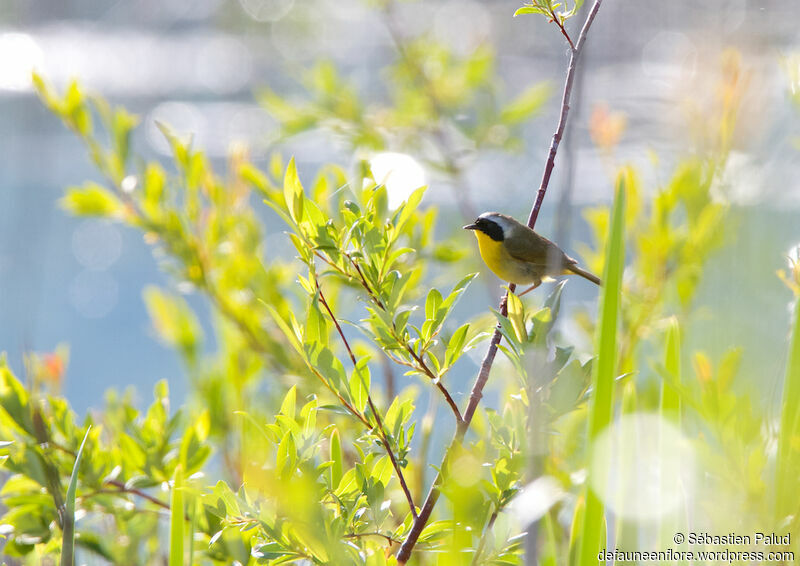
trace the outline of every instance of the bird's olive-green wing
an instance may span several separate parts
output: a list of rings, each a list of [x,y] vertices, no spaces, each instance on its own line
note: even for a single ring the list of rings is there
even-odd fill
[[[548,261],[565,266],[574,263],[556,244],[528,229],[521,228],[517,228],[511,238],[507,238],[504,243],[509,254],[516,259],[540,266],[544,268]]]

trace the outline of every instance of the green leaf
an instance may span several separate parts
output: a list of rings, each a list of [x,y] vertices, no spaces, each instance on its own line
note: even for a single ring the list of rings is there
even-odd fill
[[[329,339],[328,320],[321,310],[319,294],[315,293],[309,297],[306,322],[304,335],[307,342],[313,342],[325,346],[329,343]]]
[[[176,468],[174,473],[170,504],[169,554],[169,566],[182,566],[184,563],[184,538],[185,532],[184,523],[185,517],[184,494],[184,481],[183,466],[179,463]]]
[[[465,350],[465,346],[468,332],[470,327],[469,323],[465,323],[456,330],[451,336],[446,349],[445,358],[445,367],[449,367],[453,365],[458,358]]]
[[[393,472],[393,467],[388,456],[384,455],[372,466],[371,473],[371,477],[382,484],[385,487],[387,487],[392,476]]]
[[[291,431],[287,431],[281,441],[278,447],[276,462],[276,471],[280,477],[287,477],[293,474],[296,465],[297,451],[293,435]]]
[[[332,464],[330,468],[330,478],[331,484],[334,488],[338,486],[342,478],[344,461],[341,441],[338,429],[334,428],[330,438],[330,456]]]
[[[550,96],[551,89],[549,85],[545,83],[541,83],[530,87],[502,109],[500,119],[504,124],[513,125],[523,122],[541,109]]]
[[[668,384],[667,380],[662,380],[661,391],[660,413],[663,418],[668,418],[678,423],[680,422],[680,411],[681,401],[676,386],[680,386],[681,380],[680,328],[677,319],[673,317],[670,321],[667,333],[664,353],[666,370],[673,382]]]
[[[32,83],[42,101],[48,109],[57,114],[61,115],[63,111],[63,105],[58,94],[53,89],[50,84],[46,82],[42,76],[36,72],[32,72]]]
[[[139,118],[135,115],[128,113],[123,107],[115,109],[111,126],[114,149],[119,160],[119,163],[123,170],[117,171],[120,176],[124,173],[124,165],[128,161],[131,132],[139,124]]]
[[[292,419],[295,419],[296,408],[297,386],[292,386],[287,393],[284,398],[281,405],[280,413]]]
[[[784,376],[780,430],[778,441],[776,496],[776,508],[780,520],[796,510],[796,480],[800,464],[800,454],[797,448],[797,440],[800,436],[800,296],[793,305],[793,312],[794,318],[792,326],[787,365]]]
[[[513,17],[517,17],[518,15],[531,14],[539,14],[550,15],[540,8],[532,6],[524,6],[519,8],[514,12]]]
[[[299,225],[302,221],[303,217],[303,209],[304,197],[303,188],[300,182],[298,175],[294,158],[291,158],[287,166],[284,178],[284,183],[283,187],[286,206],[289,213],[294,222]]]
[[[430,320],[434,319],[439,308],[442,305],[443,299],[441,292],[437,289],[433,288],[428,293],[425,306],[426,318]]]
[[[518,342],[523,343],[527,342],[528,337],[524,317],[525,311],[521,300],[515,293],[509,293],[507,306],[508,316]]]
[[[419,205],[423,197],[427,187],[420,187],[411,194],[408,199],[399,209],[400,213],[394,223],[396,235],[400,233]]]
[[[363,413],[367,404],[371,377],[367,367],[354,369],[349,380],[349,387],[351,396],[356,409]]]
[[[334,493],[338,497],[344,497],[344,496],[355,492],[359,490],[359,485],[356,479],[356,472],[355,468],[351,468],[343,475]]]
[[[90,182],[81,187],[72,187],[68,188],[64,197],[60,200],[60,204],[67,210],[73,214],[85,216],[99,216],[106,217],[120,215],[123,209],[123,204],[111,191],[95,183]]]
[[[194,361],[199,345],[202,340],[202,329],[194,313],[182,297],[170,294],[154,286],[147,286],[143,292],[145,303],[153,325],[160,338],[168,344],[178,347],[190,361]]]
[[[302,354],[304,353],[304,349],[302,345],[303,341],[303,337],[296,324],[293,316],[290,312],[290,319],[291,327],[271,305],[265,304],[264,306],[276,324],[287,338],[298,353]]]
[[[478,273],[476,272],[467,275],[456,284],[442,305],[449,310],[448,311],[452,309],[469,286],[473,280],[477,277]]]
[[[91,115],[86,105],[84,96],[77,82],[73,80],[68,86],[64,96],[63,106],[67,124],[83,137],[87,136],[91,133],[92,125]]]
[[[625,255],[624,248],[624,217],[627,174],[624,169],[617,177],[616,193],[611,220],[611,229],[607,243],[599,321],[597,327],[597,360],[593,367],[593,385],[594,395],[590,402],[588,439],[593,442],[600,432],[607,427],[613,414],[615,373],[617,356],[617,332]],[[603,505],[593,490],[587,487],[585,512],[582,529],[583,537],[580,548],[580,564],[595,563],[604,530],[604,514]]]
[[[91,430],[89,425],[76,455],[66,495],[61,558],[60,562],[61,566],[74,566],[75,527],[75,506],[79,469],[85,444]]]
[[[9,424],[30,435],[34,434],[33,424],[29,404],[29,397],[28,393],[23,386],[16,378],[6,364],[5,356],[0,354],[0,406],[3,412],[7,414],[10,420]]]

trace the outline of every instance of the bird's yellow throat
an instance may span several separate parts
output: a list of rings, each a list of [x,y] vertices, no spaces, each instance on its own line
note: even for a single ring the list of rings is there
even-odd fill
[[[510,269],[516,262],[506,251],[502,241],[496,241],[480,230],[474,230],[473,232],[477,238],[481,257],[489,268],[494,273],[501,279],[507,281],[515,281],[518,276],[515,270]]]

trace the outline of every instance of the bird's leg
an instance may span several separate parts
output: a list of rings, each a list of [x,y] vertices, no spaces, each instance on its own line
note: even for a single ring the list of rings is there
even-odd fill
[[[521,293],[520,293],[516,296],[520,297],[533,290],[537,288],[541,285],[542,281],[540,280],[539,280],[531,286]]]

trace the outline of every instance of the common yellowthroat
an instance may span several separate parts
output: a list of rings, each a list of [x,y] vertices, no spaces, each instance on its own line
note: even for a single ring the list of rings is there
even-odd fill
[[[511,217],[497,212],[487,212],[480,215],[474,223],[462,227],[473,231],[478,241],[480,255],[490,270],[502,280],[521,285],[532,285],[523,294],[539,286],[544,279],[563,274],[574,273],[598,285],[602,282],[597,276],[577,266],[577,261],[564,253],[557,245]]]

